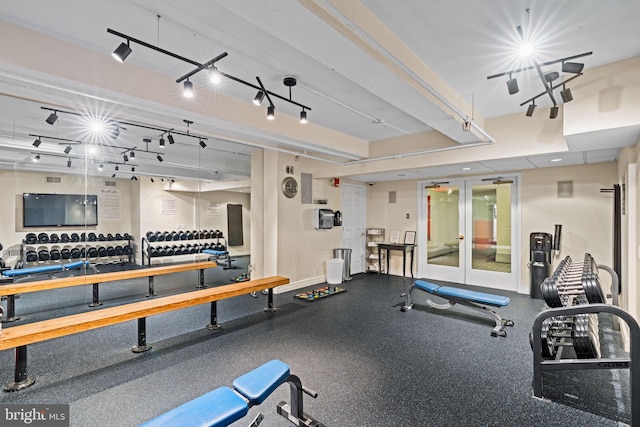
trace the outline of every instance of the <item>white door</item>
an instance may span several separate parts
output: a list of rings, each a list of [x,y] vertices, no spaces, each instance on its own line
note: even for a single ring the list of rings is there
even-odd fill
[[[341,211],[343,220],[342,247],[352,249],[351,258],[351,266],[350,273],[355,274],[365,272],[366,224],[366,187],[361,185],[342,184],[341,188],[342,200],[342,207]]]
[[[517,177],[511,176],[507,178],[495,178],[442,181],[438,183],[420,183],[420,214],[418,231],[419,274],[422,277],[501,289],[516,291],[519,277],[519,262],[518,249]]]

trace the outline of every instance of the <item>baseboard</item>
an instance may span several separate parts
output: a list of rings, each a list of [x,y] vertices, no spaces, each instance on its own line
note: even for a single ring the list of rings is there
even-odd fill
[[[299,281],[280,286],[274,289],[274,294],[278,294],[296,290],[302,288],[326,282],[325,276],[318,276],[320,277],[309,278]]]

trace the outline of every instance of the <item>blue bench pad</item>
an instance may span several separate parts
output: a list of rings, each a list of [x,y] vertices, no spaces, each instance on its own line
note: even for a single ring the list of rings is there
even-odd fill
[[[238,394],[228,387],[221,387],[183,404],[141,425],[140,427],[171,427],[175,426],[186,427],[219,427],[226,426],[245,416],[248,413],[249,407],[248,403]]]
[[[38,266],[19,269],[9,270],[3,272],[3,275],[7,277],[11,277],[32,274],[36,274],[52,272],[60,271],[69,270],[81,267],[90,263],[83,261],[78,261],[62,265],[57,264]]]
[[[473,291],[451,287],[439,286],[428,282],[420,281],[415,281],[415,286],[424,291],[443,297],[450,297],[463,299],[479,303],[487,304],[499,307],[507,306],[510,302],[510,298],[508,297]]]
[[[290,370],[288,365],[278,360],[273,360],[237,378],[233,383],[234,389],[249,399],[252,404],[256,405],[260,404],[278,387],[287,380],[290,374]]]
[[[222,251],[216,250],[206,249],[201,251],[204,253],[212,255],[225,255],[229,253],[228,251]]]

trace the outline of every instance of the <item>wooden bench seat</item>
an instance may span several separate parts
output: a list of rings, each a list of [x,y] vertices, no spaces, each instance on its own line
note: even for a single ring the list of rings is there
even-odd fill
[[[211,322],[206,329],[214,330],[220,327],[217,323],[217,308],[215,304],[219,300],[269,289],[268,311],[274,311],[272,288],[289,283],[289,278],[275,276],[267,278],[259,279],[236,283],[148,300],[71,315],[44,321],[4,328],[0,336],[0,350],[16,348],[16,368],[15,381],[5,387],[5,391],[15,391],[31,385],[34,380],[27,379],[26,370],[26,349],[27,345],[136,319],[138,320],[138,344],[132,351],[141,352],[150,349],[146,344],[146,317],[153,315],[211,302]]]
[[[215,268],[218,263],[211,261],[202,261],[204,262],[189,263],[112,272],[83,275],[20,283],[0,285],[0,296],[6,296],[8,300],[7,305],[7,316],[4,322],[10,322],[20,319],[15,314],[15,295],[48,290],[87,285],[93,285],[93,300],[90,306],[94,307],[100,305],[98,284],[103,283],[149,277],[149,289],[147,296],[155,295],[154,284],[154,277],[162,275],[199,270],[200,274],[198,288],[204,288],[204,269]]]

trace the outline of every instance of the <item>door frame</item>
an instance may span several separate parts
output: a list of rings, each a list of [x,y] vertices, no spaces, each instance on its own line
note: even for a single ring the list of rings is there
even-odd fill
[[[467,218],[468,204],[471,198],[468,192],[467,183],[475,183],[484,179],[498,178],[496,174],[489,175],[443,179],[423,180],[417,182],[418,207],[417,218],[417,240],[416,255],[418,259],[417,268],[419,277],[428,277],[428,265],[426,261],[427,254],[426,227],[427,220],[426,191],[424,187],[434,182],[447,181],[453,185],[460,186],[460,203],[464,210],[458,214],[463,223],[460,231],[467,237],[471,238],[473,230],[468,230],[470,220]],[[513,179],[511,211],[512,225],[512,281],[508,286],[508,290],[520,292],[521,284],[522,253],[521,246],[521,174],[516,173],[500,174],[500,179]],[[467,263],[471,263],[470,248],[467,241],[464,245],[465,254],[461,254],[461,261],[465,262],[464,266],[459,267],[463,270],[461,283],[472,285],[477,283],[471,283],[466,273]]]
[[[363,232],[366,233],[366,222],[367,190],[366,186],[357,184],[341,184],[341,203],[342,217],[345,218],[349,215],[349,218],[358,221],[358,225],[362,227]],[[363,192],[363,202],[362,211],[363,215],[359,218],[356,218],[349,213],[344,211],[344,207],[343,200],[345,189],[357,190]],[[363,242],[361,250],[362,256],[360,262],[362,266],[362,271],[354,271],[353,266],[355,258],[354,255],[355,251],[352,248],[352,253],[350,269],[351,274],[356,274],[366,272],[366,237],[364,233],[362,238]],[[343,227],[341,238],[341,247],[349,248],[345,243],[344,236],[344,229]]]

